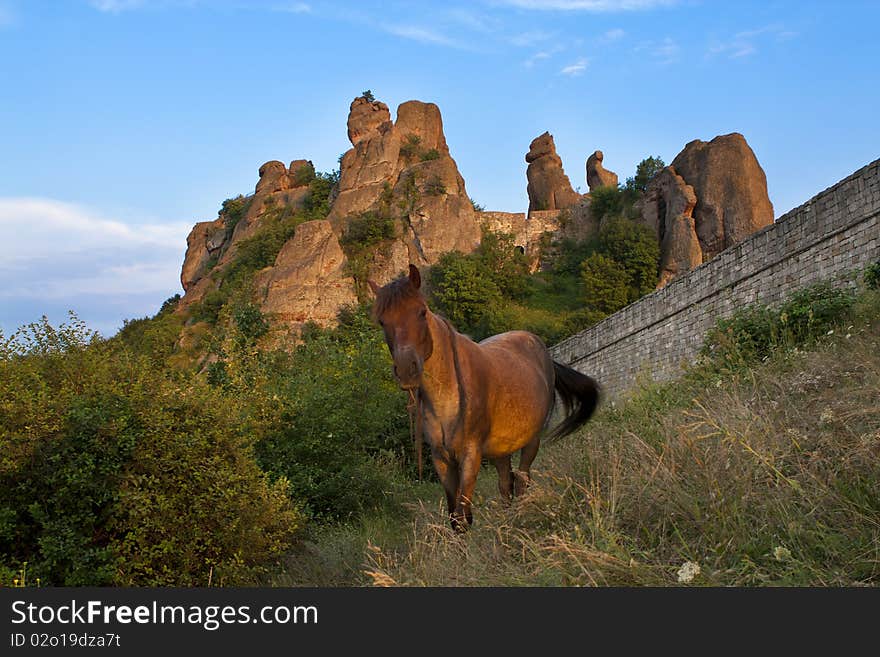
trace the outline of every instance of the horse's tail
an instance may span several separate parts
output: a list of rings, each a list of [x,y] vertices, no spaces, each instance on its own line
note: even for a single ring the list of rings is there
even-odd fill
[[[552,432],[548,438],[552,440],[568,435],[588,421],[597,407],[600,396],[600,389],[596,380],[569,367],[553,361],[555,376],[555,387],[563,403],[565,410],[565,418]]]

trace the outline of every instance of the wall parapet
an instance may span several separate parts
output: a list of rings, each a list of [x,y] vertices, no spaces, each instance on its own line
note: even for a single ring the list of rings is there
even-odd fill
[[[775,222],[653,293],[629,305],[595,325],[553,346],[553,357],[599,379],[609,396],[617,396],[635,384],[640,373],[648,373],[656,380],[672,378],[697,357],[706,333],[719,318],[728,317],[738,308],[751,303],[777,304],[792,292],[827,278],[842,286],[853,283],[853,272],[880,258],[880,160],[876,160],[778,218]]]

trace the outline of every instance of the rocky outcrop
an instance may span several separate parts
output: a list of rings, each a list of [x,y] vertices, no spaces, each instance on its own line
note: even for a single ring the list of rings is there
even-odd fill
[[[348,122],[348,133],[353,147],[342,156],[338,191],[328,218],[338,236],[343,237],[351,221],[363,213],[371,211],[393,216],[398,227],[394,243],[378,248],[368,273],[378,279],[393,270],[394,276],[411,264],[432,265],[443,252],[454,250],[471,252],[479,243],[480,229],[463,180],[451,155],[445,138],[440,110],[435,104],[409,100],[399,106],[396,122],[392,123],[386,104],[359,97],[352,102]]]
[[[658,288],[664,286],[675,277],[692,269],[702,263],[702,251],[696,234],[694,220],[692,215],[696,202],[696,196],[692,186],[686,184],[683,178],[676,173],[674,167],[668,166],[653,178],[639,204],[639,209],[644,223],[654,231],[661,246],[660,274]]]
[[[216,220],[209,222],[200,222],[195,225],[187,238],[187,248],[181,272],[181,285],[187,294],[201,278],[206,274],[212,263],[216,263],[216,259],[226,240],[225,222],[221,217]]]
[[[581,200],[581,195],[574,191],[568,178],[563,169],[561,158],[557,154],[553,137],[549,132],[545,132],[532,141],[525,159],[528,164],[527,172],[529,205],[529,211],[563,210],[572,207]]]
[[[766,176],[751,148],[740,133],[732,133],[716,137],[707,143],[699,140],[689,142],[671,163],[675,170],[694,189],[697,199],[693,214],[704,261],[710,259],[723,250],[738,243],[756,231],[773,223],[774,216],[772,204],[768,196]]]
[[[586,161],[586,177],[589,188],[591,192],[600,187],[612,187],[616,188],[618,185],[618,175],[612,171],[606,170],[603,166],[604,153],[600,150],[596,150]]]
[[[643,197],[637,205],[642,223],[654,230],[661,245],[660,288],[677,276],[692,269],[773,222],[773,209],[767,191],[766,177],[753,152],[741,134],[733,133],[715,138],[708,142],[694,140],[665,168],[651,180]]]
[[[343,305],[357,303],[353,281],[345,270],[346,259],[330,224],[327,220],[317,220],[304,223],[298,226],[293,237],[284,244],[276,259],[274,266],[261,271],[254,283],[262,310],[277,324],[282,323],[297,333],[303,324],[309,320],[323,326],[335,325],[338,311]]]

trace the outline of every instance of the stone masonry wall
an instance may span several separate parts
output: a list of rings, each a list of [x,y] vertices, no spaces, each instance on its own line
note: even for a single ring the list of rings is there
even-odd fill
[[[876,160],[783,216],[774,223],[663,288],[626,307],[592,327],[561,342],[552,349],[554,358],[598,379],[609,399],[620,395],[635,384],[639,376],[651,375],[656,381],[674,377],[699,354],[705,334],[717,321],[749,303],[779,304],[789,293],[821,280],[834,280],[839,286],[854,284],[857,271],[880,258],[880,160]]]

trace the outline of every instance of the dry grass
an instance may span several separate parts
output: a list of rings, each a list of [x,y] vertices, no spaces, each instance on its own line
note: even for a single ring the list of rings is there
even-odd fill
[[[675,383],[643,387],[625,403],[603,410],[585,431],[543,450],[535,466],[533,487],[510,507],[499,504],[491,467],[481,472],[474,527],[466,536],[454,535],[448,527],[437,487],[437,504],[418,502],[407,535],[389,543],[370,542],[362,571],[367,583],[380,585],[474,586],[496,585],[677,585],[689,577],[678,572],[687,561],[700,567],[690,583],[697,585],[875,585],[880,579],[880,304],[875,293],[861,302],[855,327],[842,327],[807,351],[781,350],[767,364],[727,371],[708,366],[695,369]]]

